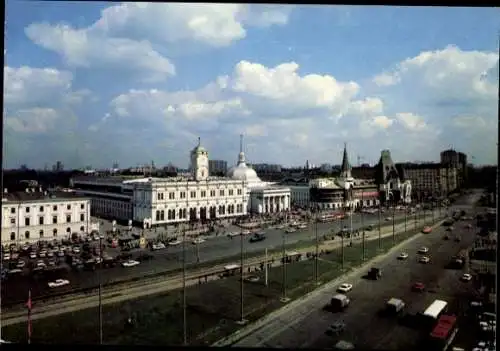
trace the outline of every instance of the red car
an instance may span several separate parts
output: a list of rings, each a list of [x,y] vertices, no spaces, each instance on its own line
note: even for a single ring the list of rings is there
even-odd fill
[[[418,282],[413,284],[412,289],[413,291],[422,292],[425,290],[425,285],[422,283]]]

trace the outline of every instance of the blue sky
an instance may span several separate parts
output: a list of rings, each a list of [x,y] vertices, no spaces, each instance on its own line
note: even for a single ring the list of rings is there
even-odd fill
[[[5,133],[4,157],[6,168],[23,164],[38,168],[60,159],[68,167],[109,167],[115,161],[124,167],[147,163],[187,165],[189,152],[200,135],[212,158],[236,161],[240,133],[245,134],[245,148],[250,161],[296,165],[340,162],[343,142],[347,142],[352,161],[359,155],[367,162],[376,162],[382,149],[390,149],[395,160],[437,160],[441,150],[451,146],[464,152],[476,163],[496,163],[498,79],[498,36],[500,25],[498,10],[482,8],[431,8],[324,6],[110,3],[82,2],[75,3],[7,1],[4,109]]]

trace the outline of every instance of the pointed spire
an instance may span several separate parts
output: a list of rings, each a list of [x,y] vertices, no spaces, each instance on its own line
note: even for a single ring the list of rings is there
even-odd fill
[[[344,147],[342,163],[341,168],[341,177],[344,178],[351,178],[351,167],[348,158],[347,148],[347,144],[348,143],[344,142]]]
[[[198,147],[202,146],[201,145],[201,137],[198,137]]]
[[[243,149],[243,134],[240,134],[240,150],[238,158],[238,165],[243,164],[245,164],[246,160],[245,159],[245,155]]]

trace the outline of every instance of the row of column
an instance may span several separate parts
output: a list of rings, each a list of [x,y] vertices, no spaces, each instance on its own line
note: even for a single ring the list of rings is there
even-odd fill
[[[278,195],[276,196],[264,196],[263,203],[264,214],[265,213],[275,213],[283,211],[289,209],[290,200],[290,196],[288,195]]]

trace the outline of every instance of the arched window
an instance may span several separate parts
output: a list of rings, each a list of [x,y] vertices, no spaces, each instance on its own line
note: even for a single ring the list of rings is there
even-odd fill
[[[27,231],[25,233],[25,239],[29,239],[30,237],[30,233],[31,232]]]
[[[43,238],[44,234],[44,232],[45,231],[41,230],[39,232],[39,237],[42,238]]]
[[[58,233],[57,229],[53,229],[53,235],[54,237],[57,236],[57,231]]]
[[[71,233],[71,229],[69,226],[66,230],[66,231],[68,234]]]
[[[15,232],[11,232],[10,236],[10,240],[13,241],[15,240],[15,236],[16,236]]]
[[[166,211],[162,210],[160,212],[160,220],[163,221],[165,220],[165,212]]]
[[[80,229],[81,232],[84,232],[85,231],[85,227],[83,226],[81,226]]]

